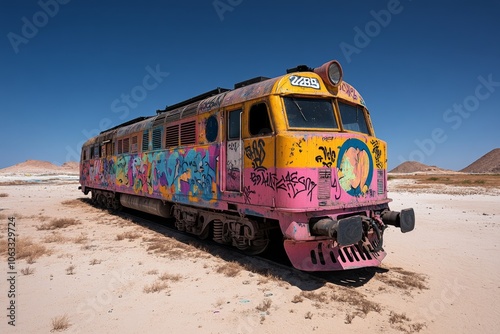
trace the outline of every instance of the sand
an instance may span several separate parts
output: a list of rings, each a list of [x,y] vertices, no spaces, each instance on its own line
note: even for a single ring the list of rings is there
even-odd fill
[[[79,190],[77,174],[26,175],[0,172],[0,243],[2,251],[6,248],[8,217],[15,217],[18,254],[26,257],[15,260],[15,327],[8,324],[10,277],[6,253],[0,254],[0,306],[3,312],[0,322],[0,333],[41,333],[56,332],[58,317],[67,317],[59,324],[64,333],[303,333],[307,332],[324,333],[494,333],[498,332],[500,308],[500,262],[499,251],[500,229],[500,198],[497,193],[475,192],[471,195],[461,195],[459,191],[440,194],[429,191],[420,193],[404,192],[398,179],[398,191],[390,191],[394,211],[411,206],[416,210],[417,224],[415,231],[403,234],[393,227],[386,230],[384,246],[388,254],[381,267],[311,275],[258,257],[250,257],[176,233],[157,224],[126,214],[115,214],[93,207]]]

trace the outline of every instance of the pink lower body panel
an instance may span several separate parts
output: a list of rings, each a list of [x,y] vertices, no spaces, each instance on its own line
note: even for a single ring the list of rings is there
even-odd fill
[[[291,262],[294,267],[300,270],[307,271],[333,271],[360,268],[380,265],[387,253],[383,250],[375,251],[370,242],[342,247],[332,240],[305,241],[289,240],[284,240],[284,247]]]

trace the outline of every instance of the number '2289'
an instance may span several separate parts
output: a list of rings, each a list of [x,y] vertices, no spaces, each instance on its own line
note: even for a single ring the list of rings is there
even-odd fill
[[[293,75],[291,76],[290,77],[290,84],[294,86],[298,86],[311,88],[320,89],[320,84],[318,80],[319,79],[300,76]]]

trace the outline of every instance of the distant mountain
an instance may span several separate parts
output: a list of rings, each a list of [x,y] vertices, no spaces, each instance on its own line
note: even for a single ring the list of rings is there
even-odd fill
[[[450,170],[448,170],[440,168],[436,166],[429,166],[419,162],[415,161],[406,161],[389,171],[389,173],[406,173],[425,172],[436,173],[453,172]]]
[[[27,160],[25,161],[6,168],[0,169],[0,172],[5,173],[45,173],[49,174],[61,172],[65,173],[78,173],[79,168],[79,164],[76,162],[72,162],[72,161],[64,163],[61,167],[47,161],[35,160]]]
[[[500,173],[500,148],[496,148],[482,156],[482,157],[460,171],[467,173]]]

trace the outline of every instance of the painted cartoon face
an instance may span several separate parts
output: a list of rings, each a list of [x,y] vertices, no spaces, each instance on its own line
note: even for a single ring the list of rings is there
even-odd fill
[[[362,141],[355,139],[349,139],[342,145],[339,156],[338,167],[339,182],[342,188],[349,194],[353,196],[356,196],[364,194],[368,191],[372,176],[373,170],[373,162],[367,146]]]

